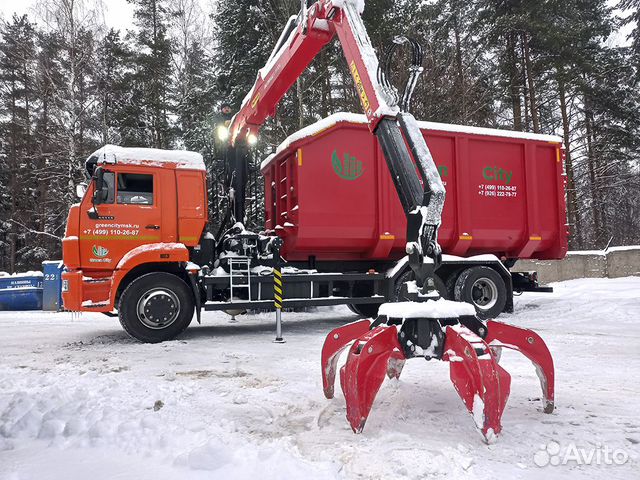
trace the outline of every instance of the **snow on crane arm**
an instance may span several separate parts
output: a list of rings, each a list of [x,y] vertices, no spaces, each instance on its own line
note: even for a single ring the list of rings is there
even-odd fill
[[[346,4],[350,4],[354,6],[359,14],[362,14],[364,10],[365,6],[366,0],[332,0],[333,5],[339,8],[344,8]]]

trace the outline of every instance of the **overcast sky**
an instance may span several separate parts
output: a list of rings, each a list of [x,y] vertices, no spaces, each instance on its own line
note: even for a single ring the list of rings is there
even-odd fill
[[[132,26],[133,22],[133,7],[125,0],[103,0],[105,21],[107,26],[123,30]],[[6,19],[10,19],[14,12],[20,14],[29,13],[31,17],[36,18],[37,16],[33,10],[37,0],[0,0],[0,16]],[[620,31],[615,33],[610,39],[609,43],[621,45],[628,44],[627,36],[633,28],[633,25],[628,25]],[[202,6],[205,11],[209,11],[210,0],[200,0]],[[617,4],[617,0],[606,0],[612,6]]]
[[[133,21],[133,9],[132,5],[128,4],[126,0],[104,0],[105,12],[104,10],[105,22],[108,27],[112,27],[118,29],[125,29],[131,26]],[[35,17],[33,10],[37,0],[0,0],[0,15],[6,19],[10,19],[14,12],[20,14],[28,13],[30,16]]]

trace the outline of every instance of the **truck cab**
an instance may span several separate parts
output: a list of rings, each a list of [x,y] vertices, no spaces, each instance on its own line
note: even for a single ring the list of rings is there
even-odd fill
[[[91,179],[79,203],[72,206],[69,212],[63,246],[63,253],[66,269],[63,275],[63,300],[67,310],[109,312],[115,309],[120,296],[133,280],[141,276],[145,270],[176,275],[189,287],[186,266],[194,249],[198,250],[208,218],[205,164],[200,154],[192,152],[120,147],[108,145],[90,155],[86,162],[87,172]]]

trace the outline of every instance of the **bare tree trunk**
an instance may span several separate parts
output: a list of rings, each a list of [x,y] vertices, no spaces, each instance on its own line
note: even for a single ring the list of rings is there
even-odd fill
[[[322,99],[320,107],[320,112],[323,119],[328,116],[330,110],[331,100],[331,73],[329,65],[329,61],[328,56],[326,50],[322,50],[320,54],[320,60],[322,67],[324,77],[321,86],[321,97]]]
[[[594,155],[594,164],[600,208],[601,230],[600,234],[603,238],[604,243],[608,242],[609,232],[607,212],[606,182],[606,172],[603,166],[603,145],[605,141],[601,135],[600,125],[596,122],[592,109],[589,113],[592,127],[592,136]]]
[[[524,55],[526,72],[526,76],[528,84],[529,100],[532,123],[533,123],[533,129],[534,133],[540,133],[540,123],[536,98],[536,91],[532,67],[531,56],[530,51],[528,34],[525,32],[523,35]]]
[[[49,92],[46,85],[42,97],[41,115],[40,120],[41,124],[40,127],[41,131],[39,143],[39,168],[43,175],[47,167],[46,159],[49,153],[48,140],[49,105]],[[39,206],[41,222],[40,230],[45,232],[45,227],[47,223],[47,202],[49,189],[47,183],[41,181],[38,182],[39,200]]]
[[[530,126],[531,122],[530,119],[528,98],[529,94],[526,80],[527,76],[523,40],[521,35],[519,35],[520,39],[520,52],[519,50],[520,58],[520,76],[519,81],[522,87],[522,92],[524,112],[524,120],[523,131],[530,131]]]
[[[587,148],[587,157],[591,197],[591,209],[594,225],[595,238],[593,239],[592,246],[597,248],[602,237],[602,208],[604,207],[599,189],[599,184],[596,172],[596,163],[593,134],[593,119],[589,104],[590,104],[589,98],[585,98],[585,110],[584,114]]]
[[[459,20],[456,13],[453,17],[453,21],[455,40],[455,50],[458,91],[458,100],[460,103],[460,110],[462,124],[466,124],[468,120],[467,106],[466,101],[466,86],[462,56],[462,50],[460,36]]]
[[[70,120],[67,132],[67,138],[69,162],[68,167],[68,182],[69,186],[73,185],[75,174],[78,168],[78,156],[76,140],[76,134],[79,118],[78,119],[79,109],[77,103],[76,90],[78,67],[77,62],[76,47],[77,33],[74,14],[75,0],[70,0],[64,3],[65,12],[68,24],[66,25],[60,25],[61,29],[68,29],[67,38],[69,53],[69,71],[70,77],[68,81],[67,87],[69,103]]]
[[[14,220],[17,213],[18,207],[17,201],[18,197],[18,183],[17,179],[18,171],[18,141],[16,105],[16,97],[15,93],[17,88],[14,75],[12,75],[11,90],[11,136],[10,161],[9,165],[10,171],[10,189],[11,195],[10,204],[9,219]],[[16,246],[17,228],[15,223],[11,222],[9,233],[9,273],[14,273],[16,266]]]
[[[296,81],[296,88],[298,108],[298,128],[304,128],[304,113],[303,98],[303,94],[302,79],[298,78]]]
[[[581,237],[582,231],[579,217],[577,214],[577,194],[575,185],[573,164],[571,152],[570,133],[570,124],[566,100],[566,85],[558,72],[557,77],[560,106],[563,128],[563,134],[565,149],[565,171],[567,178],[566,192],[567,200],[567,218],[570,230],[569,245],[571,249],[579,249],[582,245]]]
[[[507,34],[507,58],[509,74],[510,80],[509,78],[512,105],[513,115],[514,129],[518,131],[522,131],[522,115],[520,99],[519,84],[519,74],[517,66],[516,45],[515,38],[516,33],[512,31]]]
[[[602,247],[608,242],[607,209],[607,203],[605,195],[605,191],[602,166],[602,153],[601,140],[598,133],[599,128],[594,116],[593,110],[589,109],[587,113],[589,121],[591,137],[590,145],[591,145],[593,165],[590,161],[590,171],[593,167],[593,178],[595,182],[592,187],[597,199],[597,206],[599,217],[599,223],[597,231],[598,239],[603,242]]]

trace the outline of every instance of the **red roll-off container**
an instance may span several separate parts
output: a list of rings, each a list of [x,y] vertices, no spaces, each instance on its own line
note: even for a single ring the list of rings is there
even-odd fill
[[[261,166],[265,182],[266,228],[275,230],[284,241],[283,256],[290,261],[305,261],[312,255],[317,261],[398,259],[405,255],[406,219],[376,137],[369,132],[365,116],[341,113],[333,115],[292,135]],[[567,252],[566,208],[564,195],[563,156],[562,142],[559,137],[425,122],[419,124],[445,184],[447,194],[439,240],[445,254],[461,256],[493,254],[501,258],[561,259]]]

